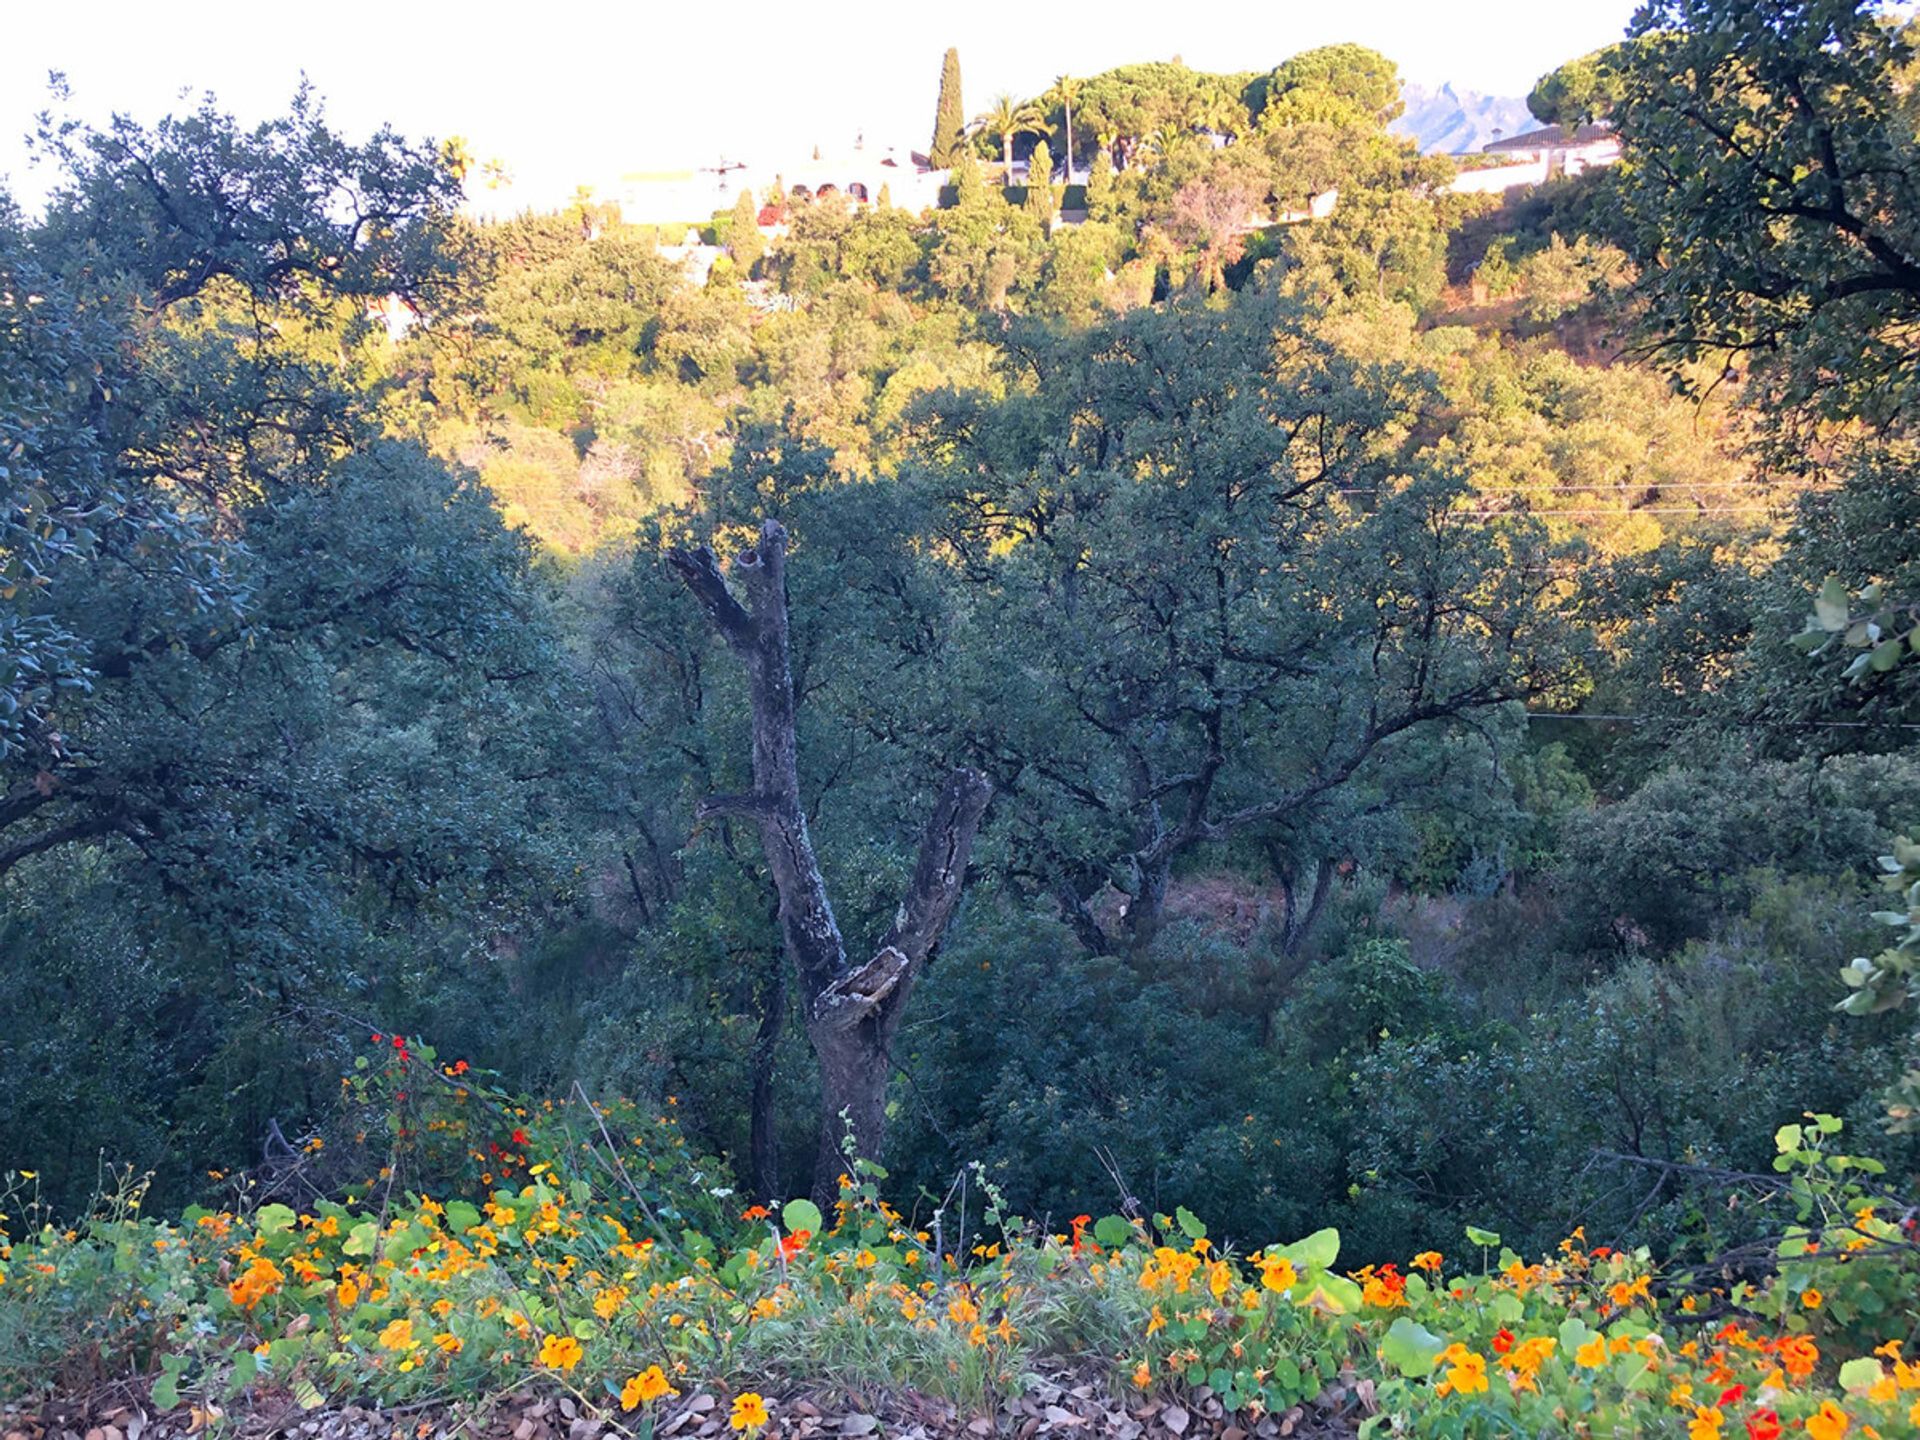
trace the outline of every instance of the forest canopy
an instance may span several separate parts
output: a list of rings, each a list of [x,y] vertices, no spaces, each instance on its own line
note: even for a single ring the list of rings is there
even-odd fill
[[[1663,0],[1621,42],[1542,77],[1529,103],[1542,122],[1607,126],[1622,160],[1488,197],[1394,132],[1401,78],[1386,56],[1346,43],[1219,75],[1155,60],[1076,78],[968,117],[949,50],[931,131],[951,184],[925,212],[834,194],[744,195],[706,220],[700,273],[609,204],[481,221],[463,206],[461,145],[338,130],[310,91],[252,129],[211,101],[153,124],[45,121],[38,145],[64,177],[39,215],[0,196],[0,1158],[39,1222],[85,1212],[107,1173],[194,1227],[257,1226],[204,1303],[245,1321],[312,1257],[313,1314],[354,1354],[432,1357],[351,1329],[375,1246],[403,1269],[451,1221],[392,1218],[427,1200],[503,1245],[563,1234],[512,1206],[626,1206],[571,1330],[568,1292],[485,1343],[567,1372],[639,1288],[633,1224],[689,1278],[726,1270],[712,1329],[773,1319],[748,1272],[828,1263],[796,1236],[844,1237],[850,1265],[943,1266],[1111,1263],[1160,1324],[1098,1353],[1280,1412],[1333,1384],[1364,1313],[1383,1384],[1474,1388],[1433,1313],[1397,1328],[1408,1261],[1485,1233],[1475,1306],[1536,1253],[1582,1256],[1514,1288],[1582,1327],[1653,1305],[1650,1253],[1698,1267],[1658,1301],[1804,1339],[1855,1365],[1913,1323],[1911,1234],[1866,1225],[1916,1186],[1916,794],[1915,307],[1920,304],[1920,28],[1877,5]],[[1292,1382],[1167,1351],[1239,1323],[1286,1335]],[[1792,1270],[1834,1215],[1895,1253],[1872,1281]],[[965,1342],[976,1399],[1026,1363],[1007,1334]],[[1791,1171],[1805,1201],[1788,1255],[1754,1187]],[[159,1347],[136,1363],[168,1384],[224,1366]],[[374,1211],[373,1237],[333,1256],[318,1227]],[[567,1193],[568,1155],[634,1152]],[[1313,1319],[1249,1320],[1300,1281]],[[382,1326],[430,1322],[396,1277]],[[1611,1264],[1625,1301],[1570,1298]],[[1548,1425],[1516,1380],[1506,1426]],[[1497,1334],[1540,1319],[1505,1289]],[[1193,1274],[1225,1308],[1194,1318]]]

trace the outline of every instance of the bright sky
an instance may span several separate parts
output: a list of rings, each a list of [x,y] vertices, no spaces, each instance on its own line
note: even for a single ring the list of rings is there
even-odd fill
[[[282,108],[303,70],[327,99],[334,123],[356,137],[387,120],[412,136],[466,136],[476,157],[505,161],[521,197],[558,203],[578,184],[608,181],[624,172],[687,168],[717,159],[842,148],[862,129],[869,144],[926,147],[944,48],[959,47],[967,109],[978,114],[999,90],[1036,94],[1060,72],[1087,75],[1123,62],[1180,57],[1197,69],[1263,70],[1301,49],[1351,39],[1393,57],[1406,78],[1495,94],[1523,96],[1539,73],[1620,36],[1635,0],[1262,0],[1256,4],[1113,0],[1099,5],[978,0],[936,6],[920,0],[756,0],[503,3],[499,0],[336,0],[314,11],[227,0],[99,0],[77,9],[24,0],[11,9],[0,54],[0,169],[21,201],[32,205],[48,186],[44,170],[29,170],[23,138],[47,101],[46,72],[65,71],[78,115],[98,121],[117,109],[149,121],[180,105],[180,92],[212,90],[242,120],[257,121]]]

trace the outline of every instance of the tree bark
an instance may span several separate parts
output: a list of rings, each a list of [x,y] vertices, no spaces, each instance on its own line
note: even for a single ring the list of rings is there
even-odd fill
[[[736,559],[731,572],[747,598],[745,605],[734,595],[709,548],[669,551],[669,561],[748,672],[752,719],[752,793],[711,796],[698,807],[701,818],[727,816],[754,820],[777,891],[783,946],[799,986],[807,1030],[819,1066],[823,1103],[812,1193],[825,1209],[836,1199],[848,1144],[857,1158],[877,1158],[884,1140],[886,1089],[892,1062],[890,1048],[918,973],[943,933],[957,900],[975,836],[993,789],[984,775],[965,767],[950,774],[926,827],[911,883],[887,934],[869,961],[851,966],[812,844],[800,795],[785,572],[787,531],[777,521],[767,520],[756,544]]]

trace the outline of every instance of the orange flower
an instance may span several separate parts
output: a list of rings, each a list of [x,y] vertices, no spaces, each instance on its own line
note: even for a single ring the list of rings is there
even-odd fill
[[[583,1349],[579,1341],[571,1336],[551,1335],[544,1337],[538,1356],[538,1363],[543,1367],[569,1371],[577,1365],[583,1357]]]
[[[1444,1257],[1438,1252],[1429,1250],[1416,1255],[1411,1263],[1413,1268],[1426,1271],[1433,1274],[1438,1274],[1442,1267]]]
[[[1816,1345],[1810,1338],[1803,1336],[1790,1336],[1778,1342],[1777,1353],[1783,1367],[1794,1379],[1803,1381],[1811,1375],[1819,1360],[1819,1352]]]
[[[1266,1289],[1276,1292],[1285,1292],[1297,1283],[1297,1273],[1291,1261],[1284,1257],[1274,1257],[1261,1261],[1262,1284]]]
[[[762,1396],[754,1392],[747,1392],[737,1397],[732,1408],[729,1423],[732,1429],[743,1432],[758,1429],[769,1421],[769,1413]]]
[[[661,1397],[678,1393],[669,1384],[661,1367],[657,1364],[631,1377],[626,1381],[621,1393],[621,1403],[624,1409],[630,1410]]]
[[[1841,1440],[1851,1426],[1850,1416],[1831,1400],[1824,1401],[1816,1413],[1807,1418],[1806,1427],[1810,1440]]]

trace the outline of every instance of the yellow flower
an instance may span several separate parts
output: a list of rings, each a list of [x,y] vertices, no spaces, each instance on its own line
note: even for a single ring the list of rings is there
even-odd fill
[[[1604,1367],[1608,1360],[1608,1346],[1604,1336],[1596,1336],[1585,1344],[1579,1347],[1575,1355],[1576,1364],[1583,1368],[1596,1369]]]
[[[1688,1440],[1721,1440],[1724,1415],[1720,1408],[1700,1406],[1695,1408],[1694,1415],[1689,1424]]]
[[[757,1429],[768,1422],[769,1414],[763,1397],[755,1392],[746,1392],[737,1397],[733,1405],[729,1422],[732,1429],[743,1432]]]
[[[433,1336],[433,1343],[443,1352],[449,1355],[458,1354],[463,1348],[463,1342],[459,1337],[449,1333],[441,1333]]]
[[[579,1341],[570,1336],[550,1335],[543,1340],[538,1357],[538,1363],[544,1367],[570,1371],[583,1358],[583,1349]]]
[[[971,1325],[978,1320],[979,1311],[976,1305],[964,1297],[960,1297],[951,1302],[948,1308],[949,1319],[956,1325]]]
[[[1297,1273],[1291,1261],[1284,1257],[1275,1257],[1261,1262],[1262,1282],[1266,1289],[1276,1292],[1285,1292],[1297,1283]]]
[[[1132,1381],[1136,1388],[1143,1390],[1147,1388],[1151,1380],[1151,1371],[1147,1361],[1141,1360],[1133,1372]]]
[[[1210,1263],[1208,1283],[1210,1292],[1216,1300],[1223,1298],[1231,1287],[1233,1282],[1232,1267],[1223,1260]]]
[[[656,1364],[626,1380],[621,1393],[621,1403],[624,1409],[630,1410],[661,1397],[678,1393],[669,1384],[661,1367]]]
[[[1823,1402],[1818,1411],[1806,1420],[1806,1429],[1810,1440],[1841,1440],[1850,1427],[1850,1417],[1830,1399]]]
[[[392,1320],[381,1330],[378,1340],[382,1347],[391,1351],[399,1352],[413,1348],[416,1344],[412,1331],[412,1320],[403,1317]]]
[[[1488,1389],[1484,1357],[1455,1344],[1442,1358],[1450,1364],[1444,1382],[1450,1391],[1462,1394],[1485,1393]]]

